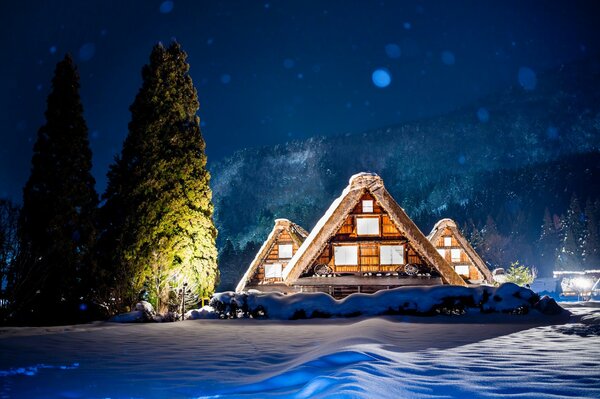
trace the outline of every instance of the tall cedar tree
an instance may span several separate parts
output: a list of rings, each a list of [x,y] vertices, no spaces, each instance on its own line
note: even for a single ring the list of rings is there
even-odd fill
[[[88,132],[79,93],[79,75],[71,57],[67,55],[56,67],[51,90],[47,100],[46,123],[39,129],[33,153],[31,174],[24,188],[22,209],[19,226],[20,251],[18,263],[19,268],[15,290],[15,311],[23,318],[45,323],[52,320],[44,320],[45,316],[60,314],[64,316],[64,321],[76,321],[83,297],[85,301],[90,289],[92,266],[91,251],[95,238],[94,217],[98,202],[94,179],[91,174],[92,154],[89,145]]]
[[[586,232],[586,237],[583,248],[585,257],[585,265],[587,269],[596,269],[600,268],[600,232],[598,223],[600,218],[600,201],[596,200],[595,203],[588,199],[585,206]]]
[[[213,222],[212,192],[209,186],[210,175],[206,168],[205,143],[199,127],[197,92],[188,73],[187,56],[178,43],[173,43],[166,50],[161,43],[153,47],[149,63],[142,68],[142,86],[130,108],[132,118],[122,152],[110,169],[108,186],[104,197],[106,201],[102,211],[106,224],[100,248],[112,248],[114,256],[110,261],[112,268],[112,281],[119,299],[124,305],[136,299],[139,293],[145,291],[158,310],[164,312],[170,304],[176,310],[181,290],[190,292],[193,297],[209,296],[213,292],[218,280],[216,238],[217,232]]]
[[[577,197],[573,194],[566,217],[562,219],[561,243],[557,260],[557,266],[562,270],[579,270],[583,269],[583,264],[584,258],[583,247],[585,240],[585,235],[586,231],[585,224],[585,216],[582,211]]]
[[[539,270],[541,275],[546,276],[552,275],[552,272],[554,268],[557,256],[557,252],[560,245],[560,233],[555,224],[554,218],[547,207],[545,211],[539,239],[538,242]]]

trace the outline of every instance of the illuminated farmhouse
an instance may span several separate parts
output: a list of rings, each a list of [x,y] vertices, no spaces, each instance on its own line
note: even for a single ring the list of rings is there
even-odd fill
[[[463,265],[453,265],[419,229],[387,191],[381,178],[375,174],[361,173],[353,176],[339,198],[335,200],[308,235],[301,227],[287,220],[277,220],[274,228],[236,288],[238,292],[251,289],[264,291],[299,292],[325,292],[339,298],[357,292],[372,293],[380,290],[403,286],[450,284],[465,286],[470,276],[462,277]],[[489,272],[480,272],[477,263],[474,281],[481,282],[487,279]]]

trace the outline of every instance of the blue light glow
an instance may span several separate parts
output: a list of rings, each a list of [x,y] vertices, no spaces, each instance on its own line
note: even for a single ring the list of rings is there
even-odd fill
[[[50,54],[55,54],[57,51],[57,47],[55,46],[51,46],[49,49]]]
[[[559,131],[557,127],[553,126],[549,126],[547,130],[547,138],[551,140],[555,140],[559,138]]]
[[[520,85],[527,91],[531,91],[535,89],[537,85],[537,77],[535,72],[531,69],[527,67],[520,67],[518,73],[518,80]]]
[[[381,69],[376,69],[372,74],[372,80],[375,85],[376,86],[380,88],[384,88],[390,85],[391,81],[391,77],[390,73],[387,69],[383,68],[379,68]]]
[[[283,64],[284,68],[289,69],[293,68],[295,64],[294,60],[290,59],[291,58],[286,58],[283,62]]]
[[[477,110],[477,116],[480,122],[485,123],[489,121],[490,116],[489,112],[486,108],[482,107]]]
[[[79,50],[79,59],[82,61],[89,61],[95,54],[95,45],[92,43],[85,43],[87,44],[82,45]]]
[[[169,0],[167,1],[162,2],[159,9],[161,13],[166,14],[171,13],[174,7],[174,2]]]
[[[223,74],[220,79],[223,84],[229,84],[231,81],[231,76],[228,74]]]
[[[399,46],[394,43],[390,43],[385,45],[385,51],[388,57],[393,59],[397,59],[400,58],[401,54],[401,50]]]
[[[452,52],[448,51],[443,51],[441,54],[441,59],[444,64],[450,66],[455,64],[455,56]]]

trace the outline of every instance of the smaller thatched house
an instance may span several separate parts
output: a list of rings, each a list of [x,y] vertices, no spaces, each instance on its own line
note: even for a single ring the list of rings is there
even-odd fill
[[[251,289],[259,289],[262,291],[279,291],[286,292],[290,289],[283,283],[282,272],[298,249],[309,234],[300,226],[286,219],[276,219],[273,229],[265,241],[237,286],[236,291],[241,291]]]
[[[430,240],[440,254],[454,269],[456,273],[470,282],[476,284],[480,284],[485,282],[490,283],[494,281],[491,273],[485,263],[462,234],[453,220],[446,218],[437,222],[427,238]]]

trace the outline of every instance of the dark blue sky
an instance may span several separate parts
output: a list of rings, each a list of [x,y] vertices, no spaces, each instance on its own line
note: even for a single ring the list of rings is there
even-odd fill
[[[284,1],[87,1],[18,1],[4,2],[0,25],[3,58],[0,67],[0,195],[18,200],[29,172],[31,151],[43,114],[55,63],[70,51],[78,63],[81,76],[81,92],[94,155],[94,171],[100,192],[104,189],[107,169],[127,133],[128,109],[140,85],[140,71],[154,43],[176,38],[188,53],[192,77],[199,92],[202,128],[210,161],[218,160],[240,148],[278,143],[311,136],[355,132],[442,113],[474,103],[475,100],[506,86],[532,83],[523,81],[531,71],[538,76],[547,69],[600,51],[599,2],[563,1],[432,1]]]

